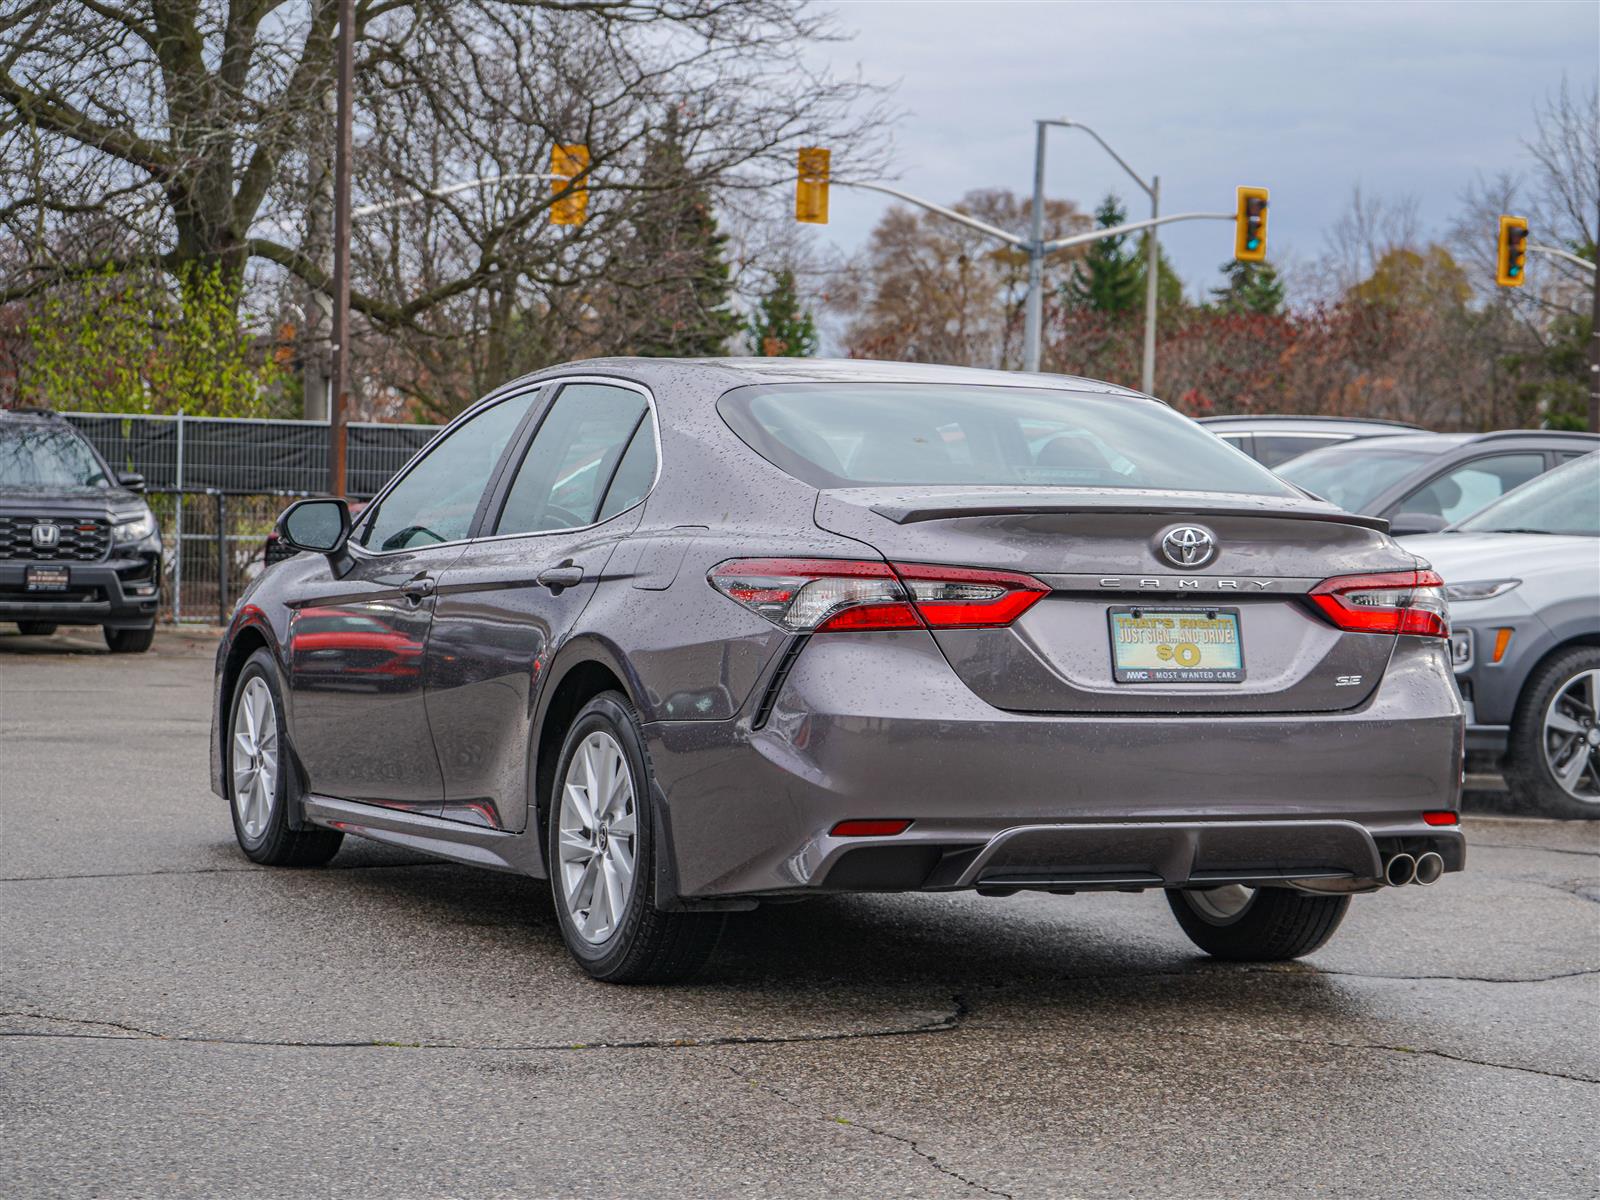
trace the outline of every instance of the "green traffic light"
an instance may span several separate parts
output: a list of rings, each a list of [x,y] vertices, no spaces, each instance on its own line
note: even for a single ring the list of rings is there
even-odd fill
[[[1261,244],[1259,238],[1251,238],[1246,242],[1247,249],[1253,251],[1259,248]]]
[[[1508,269],[1508,275],[1515,276],[1520,274],[1520,266],[1516,265],[1511,265]]]

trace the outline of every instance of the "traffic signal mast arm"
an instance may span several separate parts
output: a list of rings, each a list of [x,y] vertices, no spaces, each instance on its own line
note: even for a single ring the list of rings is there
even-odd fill
[[[1097,228],[1088,232],[1043,243],[1042,250],[1047,254],[1060,250],[1152,227],[1180,221],[1195,220],[1216,220],[1235,221],[1235,214],[1231,212],[1217,213],[1198,212],[1167,215],[1111,227]]]
[[[985,233],[1017,248],[1026,249],[1031,245],[1030,239],[1007,232],[970,216],[902,191],[879,184],[832,179],[832,186],[866,189],[884,193]],[[1044,242],[1041,248],[1045,254],[1168,223],[1197,219],[1235,221],[1233,212],[1201,213],[1174,214],[1132,222],[1112,227],[1101,227],[1079,234]]]
[[[1530,251],[1544,254],[1559,258],[1583,268],[1592,274],[1596,272],[1597,268],[1596,263],[1562,249],[1541,244],[1529,242],[1526,248]]]

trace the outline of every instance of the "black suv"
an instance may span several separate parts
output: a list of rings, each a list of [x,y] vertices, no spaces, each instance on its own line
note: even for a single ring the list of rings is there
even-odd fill
[[[152,643],[160,595],[162,552],[158,523],[142,497],[145,482],[139,474],[113,472],[93,446],[64,419],[45,410],[0,410],[0,621],[14,621],[24,635],[49,635],[61,624],[100,625],[112,652],[133,653],[146,651]]]

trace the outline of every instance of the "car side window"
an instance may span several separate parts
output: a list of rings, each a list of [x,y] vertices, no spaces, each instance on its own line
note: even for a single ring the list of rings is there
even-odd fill
[[[530,443],[514,477],[494,529],[495,534],[533,533],[580,527],[595,524],[638,430],[649,425],[645,398],[635,390],[603,384],[570,384],[561,389]],[[637,487],[638,456],[628,466]],[[654,471],[654,445],[648,446],[650,477]]]
[[[1272,434],[1258,434],[1254,436],[1255,458],[1265,466],[1272,468],[1304,453],[1337,443],[1346,439],[1319,435]]]
[[[518,394],[488,407],[441,438],[383,498],[361,532],[361,544],[375,550],[390,551],[462,540],[467,536],[478,505],[500,459],[537,395],[536,390]]]
[[[1440,517],[1448,524],[1467,518],[1504,494],[1541,474],[1546,467],[1543,453],[1516,453],[1480,458],[1464,464],[1440,476],[1401,502],[1398,511]]]
[[[620,462],[600,508],[597,521],[604,521],[634,506],[646,497],[654,481],[657,464],[657,440],[653,424],[647,417],[641,421]]]

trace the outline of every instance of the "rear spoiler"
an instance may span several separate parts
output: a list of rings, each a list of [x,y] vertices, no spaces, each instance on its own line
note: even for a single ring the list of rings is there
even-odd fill
[[[1048,493],[1023,489],[997,491],[920,489],[891,493],[883,488],[830,490],[829,494],[846,503],[857,504],[899,525],[968,517],[1045,514],[1132,514],[1171,511],[1175,519],[1232,516],[1283,518],[1350,525],[1387,533],[1391,524],[1382,518],[1350,513],[1327,503],[1310,499],[1260,497],[1237,494],[1128,490],[1062,489]]]

